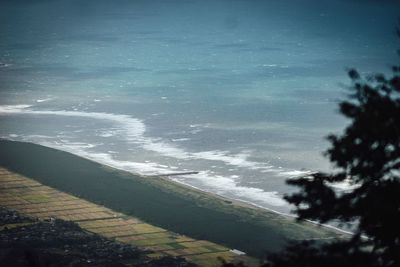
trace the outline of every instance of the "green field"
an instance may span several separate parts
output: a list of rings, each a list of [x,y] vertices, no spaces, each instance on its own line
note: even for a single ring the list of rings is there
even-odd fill
[[[253,256],[262,257],[266,251],[275,251],[281,249],[287,240],[338,236],[336,232],[307,223],[300,224],[282,216],[273,213],[252,208],[237,206],[226,200],[179,185],[160,177],[144,177],[113,169],[89,160],[61,151],[29,143],[16,142],[0,140],[0,165],[49,186],[85,199],[123,213],[135,216],[146,222],[193,238],[211,241],[244,251]]]

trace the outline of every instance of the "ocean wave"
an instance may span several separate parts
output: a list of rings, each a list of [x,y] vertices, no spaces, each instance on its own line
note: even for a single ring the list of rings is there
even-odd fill
[[[57,149],[62,150],[85,158],[102,164],[108,166],[127,171],[138,174],[147,175],[153,175],[157,173],[166,173],[169,169],[162,165],[153,162],[147,161],[144,163],[140,162],[126,161],[122,160],[118,160],[112,157],[111,153],[102,153],[90,151],[85,150],[88,148],[92,148],[96,146],[96,144],[89,144],[69,142],[54,142],[42,141],[38,144]]]
[[[287,203],[277,192],[273,191],[266,191],[262,189],[253,187],[242,186],[237,183],[235,177],[230,176],[230,177],[212,174],[210,171],[204,171],[197,174],[186,175],[185,178],[191,180],[195,179],[197,183],[202,184],[202,188],[207,187],[211,192],[215,192],[220,195],[231,198],[234,197],[238,198],[242,200],[246,200],[252,203],[261,203],[265,205],[273,206],[277,207],[287,205]],[[174,180],[181,180],[178,178],[174,178]]]
[[[223,176],[214,174],[212,171],[202,171],[196,174],[185,175],[181,177],[185,180],[197,181],[194,184],[201,184],[201,190],[207,187],[208,191],[226,197],[246,201],[250,203],[255,203],[277,207],[287,205],[287,204],[277,192],[268,192],[258,188],[243,186],[239,185],[237,181],[238,175]],[[145,162],[137,162],[115,159],[111,152],[105,153],[94,152],[87,150],[97,146],[99,144],[91,144],[80,142],[72,142],[67,140],[49,141],[48,138],[43,138],[36,143],[49,147],[65,151],[111,167],[127,171],[144,175],[152,175],[166,173],[176,169],[177,167],[160,164],[146,160]],[[28,135],[23,137],[24,141],[31,141],[31,136]],[[180,178],[172,177],[174,181],[182,182]]]
[[[127,115],[98,112],[71,111],[61,110],[63,111],[45,110],[35,110],[29,109],[32,105],[2,105],[0,108],[0,114],[23,114],[46,115],[51,115],[73,117],[77,117],[94,119],[103,120],[109,121],[113,123],[118,123],[125,131],[126,137],[131,140],[143,140],[143,136],[145,131],[145,127],[144,123],[140,120]]]
[[[45,98],[43,99],[37,99],[36,102],[39,103],[46,102],[51,100],[54,98]]]
[[[56,110],[33,110],[30,105],[4,105],[0,107],[0,114],[24,114],[47,115],[63,116],[87,118],[101,120],[119,124],[118,132],[123,131],[127,141],[135,144],[139,144],[143,149],[159,153],[161,155],[182,160],[187,160],[196,159],[222,162],[228,165],[255,170],[256,169],[263,170],[263,172],[280,173],[284,174],[284,171],[267,164],[252,161],[248,160],[250,154],[245,152],[236,154],[232,154],[227,151],[216,150],[195,152],[189,152],[175,145],[173,145],[159,139],[145,136],[146,127],[143,121],[124,114],[117,114],[100,112],[96,112]],[[116,133],[115,131],[98,133],[100,137],[109,137]],[[291,171],[291,175],[299,171]],[[198,125],[190,125],[189,127],[195,127]]]
[[[256,169],[259,164],[255,162],[249,161],[247,159],[250,155],[245,153],[241,153],[234,155],[229,155],[227,152],[223,151],[215,150],[216,151],[211,151],[197,152],[192,154],[195,158],[199,158],[214,161],[221,161],[229,165],[236,166],[253,169]]]
[[[192,139],[188,138],[177,138],[175,139],[171,139],[172,142],[178,142],[189,141]]]
[[[264,173],[271,173],[286,177],[296,177],[304,174],[307,172],[294,170],[287,170],[264,163],[257,162],[249,160],[250,153],[247,151],[241,153],[233,154],[228,151],[216,150],[193,152],[189,152],[178,146],[166,142],[161,139],[152,137],[145,136],[146,127],[142,120],[134,118],[128,115],[98,112],[56,110],[35,110],[29,105],[8,105],[6,106],[0,106],[0,114],[23,114],[44,115],[77,117],[107,121],[111,123],[116,124],[112,130],[97,132],[97,136],[104,137],[110,137],[117,134],[123,138],[129,143],[138,145],[142,149],[155,152],[160,155],[186,161],[189,160],[204,160],[214,162],[221,162],[227,165],[252,170],[258,170]],[[142,163],[127,161],[116,160],[108,153],[98,153],[91,151],[87,151],[94,146],[81,143],[55,142],[47,142],[50,140],[43,140],[39,143],[49,146],[62,149],[69,152],[97,161],[104,164],[141,174],[158,174],[167,172],[172,169],[156,163],[148,162]],[[191,177],[202,181],[202,183],[212,186],[214,191],[221,192],[260,202],[269,203],[276,206],[283,205],[282,199],[277,196],[275,192],[266,192],[262,189],[249,187],[239,186],[235,181],[239,178],[219,176],[208,171],[202,172],[197,176]],[[197,125],[190,125],[191,129],[197,127]]]
[[[146,127],[143,121],[132,117],[128,115],[98,112],[74,111],[32,110],[30,105],[4,105],[0,107],[0,114],[25,114],[48,115],[79,117],[110,121],[112,123],[117,123],[119,127],[117,131],[100,132],[97,136],[104,137],[111,137],[117,133],[124,132],[123,136],[131,143],[138,144],[145,150],[152,151],[164,156],[170,157],[182,160],[191,160],[196,159],[200,160],[219,161],[231,166],[255,170],[260,170],[264,173],[273,173],[279,176],[289,177],[297,177],[308,173],[306,171],[290,170],[286,170],[262,163],[249,160],[250,154],[245,152],[236,154],[232,154],[227,151],[216,150],[195,152],[189,152],[177,146],[165,142],[159,139],[145,136]],[[190,125],[191,128],[198,126],[196,125]]]
[[[278,176],[281,176],[290,178],[294,178],[302,176],[309,175],[313,172],[305,170],[298,170],[282,171],[283,170],[279,171]]]
[[[221,196],[243,201],[249,203],[257,203],[262,207],[265,205],[278,207],[288,205],[276,191],[268,192],[259,188],[240,186],[236,181],[239,176],[233,175],[228,177],[214,174],[210,171],[202,171],[196,174],[185,175],[181,177],[172,177],[174,181],[197,188],[201,190],[208,189],[205,191],[215,193]],[[111,153],[88,152],[87,148],[92,148],[97,146],[97,144],[89,144],[78,142],[69,142],[66,140],[61,140],[57,142],[51,142],[46,139],[36,142],[42,145],[56,149],[62,150],[111,167],[142,175],[152,175],[166,173],[176,169],[176,167],[160,164],[146,160],[146,162],[135,162],[115,159]],[[200,187],[193,186],[193,179],[198,184],[203,184]],[[182,182],[182,178],[185,180],[191,180],[192,184]],[[29,136],[26,136],[25,141],[30,141]]]

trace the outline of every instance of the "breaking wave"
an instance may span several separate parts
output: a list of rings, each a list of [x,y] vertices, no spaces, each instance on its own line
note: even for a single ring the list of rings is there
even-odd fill
[[[217,150],[194,152],[187,151],[177,145],[167,143],[157,138],[149,137],[145,135],[146,127],[143,121],[128,115],[99,112],[73,111],[61,110],[34,110],[30,105],[4,105],[0,107],[0,115],[15,114],[63,116],[86,118],[107,121],[115,125],[128,143],[135,144],[146,150],[155,152],[163,156],[174,158],[180,160],[197,160],[216,161],[221,162],[227,165],[253,170],[262,170],[263,173],[268,172],[274,173],[283,176],[299,176],[308,172],[302,171],[286,170],[262,163],[249,160],[250,154],[245,152],[237,154],[232,154],[226,151]],[[216,175],[208,171],[203,171],[197,174],[189,175],[185,177],[185,183],[202,189],[235,199],[239,199],[249,202],[269,205],[274,206],[283,206],[287,204],[277,192],[267,192],[262,189],[253,187],[242,186],[238,184],[237,179],[233,176],[228,176]],[[134,162],[117,159],[110,153],[101,153],[87,150],[94,146],[83,143],[74,143],[66,141],[62,142],[52,142],[47,139],[39,142],[39,144],[59,149],[117,168],[136,173],[148,175],[164,173],[176,168],[148,161],[144,162]],[[112,136],[112,132],[108,133],[101,132],[99,136],[108,137]]]

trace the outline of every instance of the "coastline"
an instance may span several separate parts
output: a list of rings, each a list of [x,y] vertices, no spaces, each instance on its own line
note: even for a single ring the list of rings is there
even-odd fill
[[[164,180],[167,184],[172,183],[180,185],[186,188],[200,192],[203,194],[206,194],[212,198],[219,198],[224,201],[231,202],[233,206],[244,207],[246,208],[257,209],[263,212],[270,212],[282,216],[287,219],[296,219],[296,215],[278,211],[252,202],[237,198],[231,198],[209,191],[200,188],[183,182],[177,179],[171,178],[170,179],[171,175],[148,175],[137,173],[133,171],[129,171],[118,167],[104,161],[100,162],[93,159],[72,151],[65,150],[61,147],[53,146],[44,144],[32,143],[34,144],[45,147],[70,153],[76,156],[108,167],[114,169],[134,175],[144,177],[142,178],[151,177],[156,177]],[[318,227],[324,227],[338,232],[342,234],[353,235],[352,231],[347,231],[343,229],[327,224],[321,224],[317,222],[309,220],[304,220],[309,223],[313,224]],[[10,139],[4,139],[0,138],[0,140],[4,140],[16,142],[22,142],[33,143],[28,141],[17,141]]]
[[[195,190],[207,195],[212,198],[219,198],[225,201],[231,202],[232,206],[236,207],[240,207],[257,210],[261,212],[269,212],[277,215],[289,220],[294,220],[298,217],[293,214],[289,214],[281,212],[265,207],[258,205],[254,203],[245,201],[240,199],[230,198],[216,194],[216,193],[206,191],[191,185],[183,183],[179,181],[157,176],[158,177],[166,180],[167,183],[176,183],[182,186],[190,189]],[[321,224],[315,221],[309,220],[305,220],[306,222],[314,225],[317,227],[321,227],[330,229],[338,232],[342,234],[353,235],[354,233],[350,231],[347,231],[329,224]],[[143,177],[148,177],[147,175]]]
[[[296,215],[289,214],[281,212],[265,207],[254,204],[256,203],[247,202],[243,200],[239,199],[229,198],[212,192],[206,191],[191,185],[183,183],[178,180],[170,179],[162,175],[158,176],[150,176],[137,174],[133,173],[135,175],[139,175],[145,178],[149,178],[150,177],[160,179],[167,184],[175,184],[181,186],[190,190],[194,190],[199,193],[207,195],[208,197],[212,199],[214,198],[219,199],[226,203],[228,203],[234,208],[238,208],[253,209],[262,213],[266,212],[267,213],[272,213],[278,215],[276,216],[281,216],[285,219],[290,220],[296,220]],[[308,223],[315,225],[315,227],[321,227],[336,231],[341,234],[353,235],[353,233],[334,226],[327,224],[321,224],[317,222],[310,220],[304,220]],[[108,167],[115,168],[110,166]]]
[[[108,127],[101,129],[100,133],[88,132],[88,136],[94,135],[101,138],[97,141],[86,139],[82,135],[79,139],[71,140],[66,137],[59,140],[53,140],[44,133],[37,135],[26,135],[10,134],[3,138],[18,141],[31,142],[68,152],[112,167],[125,170],[135,174],[154,175],[179,171],[195,171],[196,174],[181,178],[175,175],[174,179],[193,185],[201,189],[230,198],[237,198],[272,210],[289,214],[288,206],[279,193],[279,186],[286,186],[283,177],[292,177],[309,173],[305,170],[297,170],[290,168],[285,168],[261,161],[249,159],[252,153],[244,151],[231,151],[231,147],[198,149],[192,151],[186,147],[146,134],[147,126],[142,120],[124,113],[95,112],[90,111],[39,109],[34,105],[0,105],[0,115],[24,115],[65,117],[70,119],[74,118],[95,120],[109,124],[113,128],[116,124],[123,135],[117,139],[139,151],[133,152],[120,146],[118,153],[110,147],[98,150],[93,148],[115,142],[109,137],[116,133],[109,132]],[[262,177],[266,175],[271,175],[270,179],[280,181],[277,185],[270,187],[262,187],[243,184],[244,174],[230,172],[237,168],[241,171],[250,171],[249,176],[254,175],[253,171],[258,172],[257,176]],[[145,156],[143,160],[139,153],[156,152],[157,158]],[[130,159],[130,155],[139,156],[140,160]],[[165,157],[170,158],[172,162],[165,161]],[[215,171],[223,166],[223,171]],[[208,161],[212,161],[213,165],[208,165]],[[63,130],[59,133],[63,136]]]
[[[175,231],[195,237],[204,236],[214,241],[229,245],[245,251],[252,255],[260,257],[266,251],[277,251],[289,240],[295,240],[343,238],[342,234],[335,230],[317,226],[310,222],[298,223],[288,216],[281,215],[241,201],[229,199],[177,182],[165,177],[137,175],[102,164],[62,151],[30,143],[0,140],[1,151],[8,151],[0,156],[0,163],[32,178],[61,190],[74,194],[112,208],[116,208],[129,214],[133,214],[148,222],[160,225]],[[101,176],[101,182],[107,183],[102,187],[93,183],[95,178],[79,177],[75,182],[84,183],[83,189],[71,186],[71,181],[63,181],[70,173],[56,176],[68,175],[55,181],[57,170],[69,172],[70,166],[63,164],[69,161],[75,164],[75,168],[79,165],[87,166],[80,171],[88,175],[89,170]],[[51,170],[44,171],[35,165],[44,165],[40,168],[50,167],[43,160],[52,161]],[[205,224],[209,220],[215,223],[216,229],[207,230]],[[261,234],[261,236],[253,246],[245,244]],[[240,229],[244,230],[240,235],[236,232]],[[18,166],[24,161],[27,166]],[[112,184],[118,178],[120,183]],[[132,192],[140,195],[132,197]],[[133,186],[138,187],[135,192]],[[28,154],[34,154],[35,158]],[[108,196],[102,196],[99,192]],[[56,162],[61,160],[66,162]],[[104,192],[104,187],[108,189]],[[130,202],[135,201],[139,203]]]

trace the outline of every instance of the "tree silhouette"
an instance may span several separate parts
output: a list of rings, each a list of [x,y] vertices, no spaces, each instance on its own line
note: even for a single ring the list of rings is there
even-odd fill
[[[299,187],[300,191],[284,198],[296,206],[296,212],[300,220],[309,219],[324,223],[334,220],[342,222],[357,222],[354,235],[348,240],[334,242],[320,246],[307,242],[291,245],[282,253],[269,256],[269,262],[265,266],[277,267],[296,266],[400,266],[400,66],[393,66],[391,77],[387,78],[384,74],[375,74],[363,78],[356,70],[352,69],[347,72],[352,81],[351,90],[348,99],[340,103],[340,112],[352,121],[342,135],[330,135],[328,139],[332,146],[326,153],[332,163],[337,167],[334,173],[315,173],[309,176],[289,181],[286,183]],[[346,182],[351,186],[348,190],[337,192],[331,185],[339,182]]]
[[[376,74],[363,77],[354,69],[347,71],[352,82],[348,99],[343,101],[339,104],[340,112],[352,121],[341,135],[330,135],[328,139],[332,146],[327,150],[326,155],[336,168],[332,173],[324,173],[320,172],[296,179],[287,181],[288,184],[299,187],[300,191],[284,198],[295,206],[299,220],[309,219],[322,223],[326,223],[334,220],[343,223],[356,222],[353,236],[345,240],[338,240],[322,244],[311,242],[292,243],[282,252],[268,256],[268,260],[263,267],[293,267],[297,266],[318,267],[342,266],[363,267],[400,266],[400,66],[392,66],[392,72],[389,78],[383,74]],[[331,185],[344,181],[351,186],[345,191],[336,191]],[[397,31],[400,38],[400,30]]]

